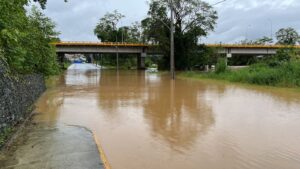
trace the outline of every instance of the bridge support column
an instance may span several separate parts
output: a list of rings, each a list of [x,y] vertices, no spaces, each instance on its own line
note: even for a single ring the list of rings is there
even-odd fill
[[[94,63],[94,54],[89,54],[87,60],[88,63]]]
[[[141,53],[137,58],[137,68],[140,70],[144,70],[146,68],[145,65],[145,59],[147,54],[145,53]]]
[[[58,54],[57,52],[57,57],[58,61],[62,68],[64,66],[65,54],[66,53],[63,53],[59,52]]]
[[[228,65],[228,61],[231,57],[232,58],[231,48],[230,50],[229,48],[226,54],[225,60],[226,64],[227,67]]]

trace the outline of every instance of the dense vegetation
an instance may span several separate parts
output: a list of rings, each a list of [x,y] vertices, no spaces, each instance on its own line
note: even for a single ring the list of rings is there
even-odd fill
[[[213,7],[206,2],[199,0],[176,0],[172,1],[166,0],[151,0],[149,8],[148,17],[142,20],[143,33],[145,36],[147,41],[159,45],[160,49],[164,52],[164,56],[158,65],[162,69],[169,69],[170,61],[170,28],[169,26],[171,21],[168,16],[172,7],[174,14],[174,23],[175,28],[174,31],[175,53],[175,66],[177,70],[189,70],[199,64],[204,64],[209,61],[204,59],[205,56],[199,52],[205,50],[203,45],[199,45],[200,38],[207,36],[210,31],[213,31],[216,23],[217,13],[213,8]]]
[[[37,7],[33,7],[30,12],[27,12],[25,8],[28,3],[28,0],[0,0],[0,49],[3,55],[2,58],[6,61],[13,72],[25,74],[30,73],[41,73],[45,75],[50,75],[58,73],[59,69],[56,59],[56,54],[54,48],[49,43],[57,39],[58,32],[54,31],[55,26],[53,22],[40,11],[39,11]]]
[[[168,16],[171,6],[170,1],[166,0],[151,0],[149,3],[149,7],[148,16],[139,23],[135,23],[130,26],[125,26],[119,27],[118,24],[121,19],[126,16],[116,11],[111,13],[107,13],[104,17],[100,18],[99,22],[94,30],[95,35],[103,42],[133,42],[148,43],[157,45],[163,53],[163,56],[158,59],[156,58],[152,59],[151,62],[155,61],[158,62],[160,69],[169,69],[170,53],[170,19]],[[191,69],[196,66],[208,64],[213,60],[211,58],[207,57],[210,50],[203,45],[198,44],[200,38],[208,35],[208,32],[213,30],[216,23],[217,15],[216,11],[207,3],[200,0],[175,0],[172,4],[175,16],[174,20],[175,24],[174,36],[175,40],[175,51],[176,69],[181,70]]]
[[[141,27],[140,26],[138,22],[134,23],[130,26],[121,26],[120,28],[119,24],[120,20],[126,16],[122,14],[115,10],[116,11],[106,13],[99,21],[94,30],[94,34],[98,37],[97,38],[103,42],[117,42],[122,43],[120,42],[129,43],[141,43],[142,41]],[[136,61],[137,55],[133,54],[120,54],[118,59],[120,67],[119,68],[129,69],[137,66]],[[100,57],[96,58],[99,62],[102,65],[108,68],[111,67],[116,67],[117,60],[116,55],[117,54],[103,54],[101,60]]]
[[[288,87],[300,87],[300,60],[296,50],[292,48],[286,48],[288,49],[283,49],[279,51],[277,55],[270,57],[264,59],[255,64],[253,64],[246,68],[239,70],[230,70],[226,69],[226,63],[222,60],[217,64],[215,72],[207,73],[187,72],[182,74],[183,76],[195,78],[208,78],[225,80],[233,82],[237,82],[248,83],[252,84],[273,86]]]

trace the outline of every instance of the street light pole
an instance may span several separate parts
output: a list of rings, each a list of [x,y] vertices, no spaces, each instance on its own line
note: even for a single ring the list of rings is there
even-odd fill
[[[271,19],[269,17],[268,21],[270,22],[271,31],[271,35],[270,36],[272,37],[270,37],[272,40],[272,44],[273,42],[273,23]]]
[[[170,5],[171,16],[170,33],[170,62],[171,76],[172,80],[175,80],[175,66],[174,49],[174,25],[173,21],[174,21],[173,4],[172,0],[169,1]]]
[[[175,79],[175,66],[174,49],[174,15],[173,0],[169,0],[170,10],[171,16],[170,21],[171,19],[170,26],[170,65],[171,77],[174,81]],[[212,5],[213,6],[217,5],[226,1],[227,0],[222,0]],[[161,21],[160,18],[159,20]],[[164,23],[163,20],[162,22]]]

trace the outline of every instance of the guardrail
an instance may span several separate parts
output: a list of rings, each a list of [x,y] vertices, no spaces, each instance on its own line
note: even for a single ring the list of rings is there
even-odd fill
[[[293,45],[295,46],[289,45],[251,45],[235,44],[207,44],[205,45],[209,47],[213,47],[230,48],[254,48],[258,49],[257,48],[267,49],[271,49],[288,48],[295,48],[300,49],[300,45]]]
[[[117,42],[97,42],[79,41],[61,41],[63,42],[58,42],[50,43],[56,46],[114,46],[133,47],[150,47],[157,46],[157,45],[141,43],[137,43]],[[270,49],[289,48],[295,48],[300,49],[300,45],[290,46],[292,45],[252,45],[232,44],[205,44],[206,46],[211,47],[231,48],[255,48]]]
[[[116,46],[133,47],[145,47],[152,46],[152,45],[140,43],[133,43],[117,42],[88,42],[72,41],[68,42],[64,41],[66,42],[58,42],[50,43],[56,46]]]

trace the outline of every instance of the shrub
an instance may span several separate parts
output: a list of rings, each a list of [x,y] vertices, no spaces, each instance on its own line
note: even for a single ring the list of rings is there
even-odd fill
[[[224,73],[227,69],[227,63],[226,58],[219,58],[217,64],[216,65],[216,69],[215,71],[218,75],[220,73]]]
[[[54,47],[48,44],[57,38],[58,33],[54,31],[55,25],[51,20],[35,7],[27,14],[24,6],[28,3],[26,0],[22,1],[16,0],[0,0],[0,48],[3,49],[3,55],[5,59],[9,65],[10,69],[14,72],[25,74],[30,73],[41,73],[45,75],[51,75],[59,73],[59,67],[57,63],[57,59]]]
[[[270,66],[266,63],[260,63],[249,66],[251,67],[246,68],[236,71],[226,71],[222,73],[218,73],[198,74],[192,72],[186,73],[185,72],[184,76],[194,78],[206,78],[226,80],[233,82],[237,82],[254,84],[261,85],[275,86],[286,87],[300,87],[300,61],[296,59],[292,59],[288,62],[282,62],[278,65],[274,67]]]

